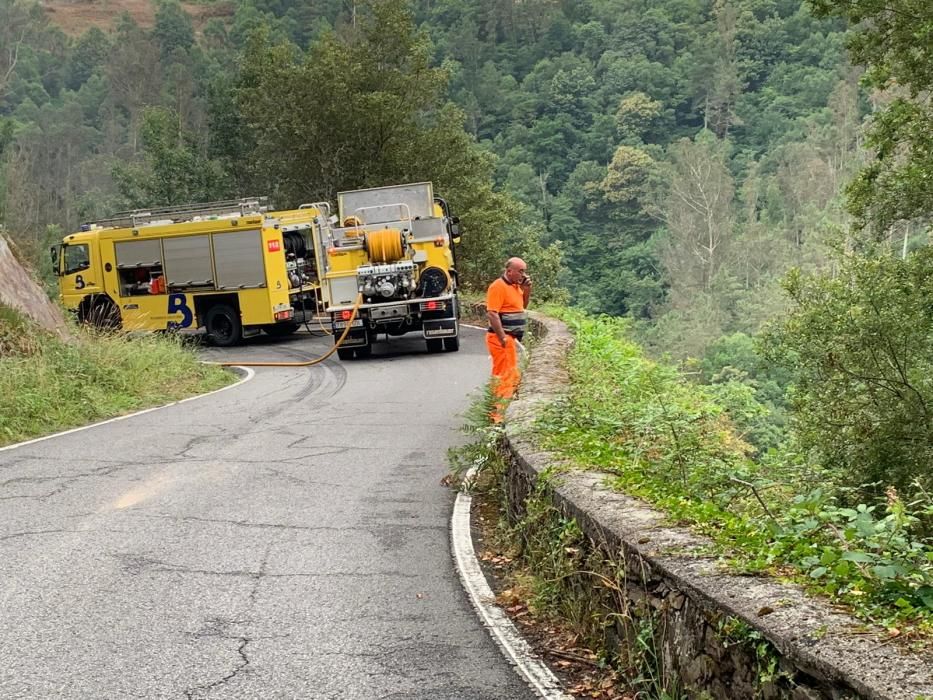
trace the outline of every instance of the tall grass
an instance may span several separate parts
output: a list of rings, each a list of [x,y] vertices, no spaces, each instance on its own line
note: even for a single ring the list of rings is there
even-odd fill
[[[16,442],[144,408],[162,404],[224,386],[232,381],[232,375],[216,367],[200,364],[194,351],[176,337],[151,335],[131,337],[121,334],[100,334],[78,329],[73,342],[65,342],[32,326],[16,313],[0,306],[0,445]]]

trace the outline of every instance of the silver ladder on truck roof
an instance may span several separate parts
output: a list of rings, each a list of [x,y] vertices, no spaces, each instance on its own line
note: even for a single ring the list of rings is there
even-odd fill
[[[89,230],[91,226],[111,228],[135,227],[158,222],[174,223],[191,221],[198,217],[216,217],[243,216],[263,213],[269,210],[268,196],[217,201],[165,207],[131,210],[115,213],[109,217],[84,224],[81,230]]]

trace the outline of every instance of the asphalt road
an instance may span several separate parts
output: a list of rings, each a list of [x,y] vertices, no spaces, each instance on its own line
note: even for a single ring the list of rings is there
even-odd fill
[[[325,698],[526,699],[534,696],[499,653],[467,602],[451,560],[448,527],[454,494],[439,483],[447,471],[446,449],[460,440],[458,429],[472,392],[485,381],[489,365],[480,332],[467,330],[459,354],[427,355],[419,339],[395,339],[370,359],[342,364],[335,358],[310,369],[259,369],[252,381],[208,397],[0,453],[0,698]],[[302,359],[322,353],[331,341],[301,334],[281,342],[258,339],[246,347],[204,353],[213,358]]]

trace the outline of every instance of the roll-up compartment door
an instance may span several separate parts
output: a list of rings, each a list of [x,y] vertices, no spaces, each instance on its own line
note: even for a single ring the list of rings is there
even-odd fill
[[[140,240],[119,242],[115,243],[115,251],[117,266],[119,268],[152,267],[162,265],[162,255],[161,240],[155,239],[153,240]]]
[[[170,287],[191,287],[214,288],[214,277],[211,253],[210,237],[205,234],[164,239],[165,269]]]
[[[260,230],[250,230],[225,233],[217,233],[212,235],[215,265],[217,276],[216,283],[217,289],[231,289],[254,288],[265,286],[266,281]]]

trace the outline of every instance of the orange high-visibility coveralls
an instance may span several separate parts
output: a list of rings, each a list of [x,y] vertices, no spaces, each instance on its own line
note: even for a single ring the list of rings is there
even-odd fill
[[[518,367],[517,342],[513,336],[506,334],[506,343],[503,347],[496,334],[490,329],[486,335],[486,344],[492,359],[493,395],[497,398],[490,416],[494,422],[501,422],[506,404],[513,397],[521,375]],[[486,299],[486,310],[501,313],[511,313],[524,311],[524,297],[521,287],[517,284],[511,284],[501,276],[488,287]]]

